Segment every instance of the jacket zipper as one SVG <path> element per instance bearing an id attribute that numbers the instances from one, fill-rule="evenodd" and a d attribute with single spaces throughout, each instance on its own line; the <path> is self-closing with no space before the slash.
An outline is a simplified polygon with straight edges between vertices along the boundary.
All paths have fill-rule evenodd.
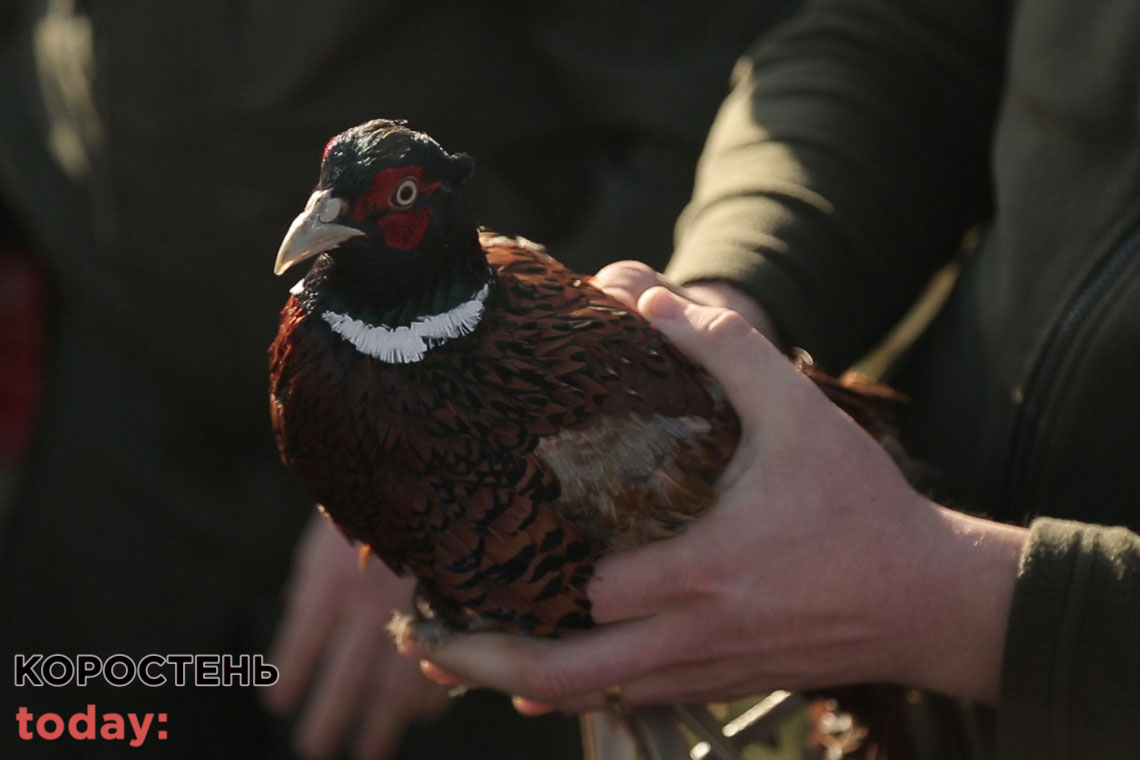
<path id="1" fill-rule="evenodd" d="M 1024 387 L 1021 403 L 1014 419 L 1012 441 L 1008 461 L 1005 491 L 1005 503 L 1011 517 L 1019 512 L 1026 524 L 1037 514 L 1031 505 L 1018 503 L 1027 497 L 1032 456 L 1042 432 L 1047 400 L 1057 381 L 1059 369 L 1081 327 L 1094 308 L 1104 297 L 1125 267 L 1140 251 L 1140 228 L 1136 228 L 1102 260 L 1071 299 L 1055 324 L 1035 368 Z"/>

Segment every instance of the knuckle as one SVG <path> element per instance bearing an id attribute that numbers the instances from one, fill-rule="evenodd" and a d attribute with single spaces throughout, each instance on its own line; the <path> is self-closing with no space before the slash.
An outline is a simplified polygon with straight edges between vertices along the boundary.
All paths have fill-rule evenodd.
<path id="1" fill-rule="evenodd" d="M 727 309 L 716 309 L 716 313 L 711 317 L 707 325 L 706 330 L 709 339 L 715 346 L 722 347 L 734 345 L 752 338 L 755 332 L 751 325 L 737 312 Z"/>
<path id="2" fill-rule="evenodd" d="M 723 591 L 722 580 L 718 572 L 718 558 L 712 556 L 707 553 L 701 553 L 693 556 L 686 565 L 685 572 L 678 574 L 675 588 L 678 594 L 687 600 L 694 601 L 714 599 L 722 595 Z"/>
<path id="3" fill-rule="evenodd" d="M 565 684 L 558 674 L 554 673 L 535 674 L 531 679 L 532 687 L 530 691 L 530 698 L 541 703 L 555 705 L 563 701 L 570 693 Z"/>
<path id="4" fill-rule="evenodd" d="M 645 674 L 661 673 L 677 666 L 685 665 L 705 657 L 710 645 L 708 634 L 709 630 L 703 619 L 698 622 L 689 614 L 701 608 L 687 602 L 685 606 L 685 612 L 666 613 L 666 624 L 659 629 L 658 634 L 639 651 L 641 672 Z"/>
<path id="5" fill-rule="evenodd" d="M 532 658 L 526 658 L 523 663 L 527 665 L 523 680 L 528 686 L 528 692 L 525 696 L 542 703 L 552 705 L 559 705 L 564 703 L 576 694 L 577 690 L 573 685 L 577 682 L 572 673 L 563 667 L 553 665 L 548 662 L 537 662 Z"/>

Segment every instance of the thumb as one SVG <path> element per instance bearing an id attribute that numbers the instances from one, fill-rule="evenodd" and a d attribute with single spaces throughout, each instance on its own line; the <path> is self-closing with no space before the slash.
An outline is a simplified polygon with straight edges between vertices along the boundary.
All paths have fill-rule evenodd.
<path id="1" fill-rule="evenodd" d="M 782 390 L 799 379 L 789 361 L 740 314 L 732 310 L 695 303 L 661 287 L 653 287 L 643 292 L 638 302 L 638 311 L 670 339 L 685 355 L 702 366 L 721 384 L 738 415 L 745 424 L 760 422 L 768 411 L 766 407 L 783 397 Z"/>
<path id="2" fill-rule="evenodd" d="M 640 261 L 619 261 L 610 264 L 599 270 L 591 279 L 592 284 L 620 302 L 627 308 L 633 309 L 639 297 L 646 289 L 658 285 L 669 287 L 667 280 L 662 275 Z"/>

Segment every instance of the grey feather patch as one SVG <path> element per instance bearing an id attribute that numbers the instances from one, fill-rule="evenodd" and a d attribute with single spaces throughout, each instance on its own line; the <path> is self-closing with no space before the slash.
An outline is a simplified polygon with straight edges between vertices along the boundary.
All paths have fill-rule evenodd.
<path id="1" fill-rule="evenodd" d="M 560 485 L 559 510 L 567 519 L 592 532 L 604 532 L 609 545 L 616 548 L 638 545 L 648 540 L 672 535 L 689 517 L 686 512 L 704 508 L 699 495 L 686 488 L 687 474 L 682 471 L 677 462 L 683 452 L 693 453 L 698 438 L 709 433 L 711 426 L 707 419 L 695 416 L 671 417 L 658 414 L 600 418 L 593 424 L 584 428 L 565 430 L 540 442 L 535 452 L 554 470 Z"/>

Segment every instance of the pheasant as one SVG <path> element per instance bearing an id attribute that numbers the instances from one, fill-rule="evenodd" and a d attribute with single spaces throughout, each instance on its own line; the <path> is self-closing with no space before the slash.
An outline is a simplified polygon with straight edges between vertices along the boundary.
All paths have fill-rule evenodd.
<path id="1" fill-rule="evenodd" d="M 642 318 L 553 259 L 536 243 L 479 229 L 465 192 L 474 161 L 398 121 L 374 120 L 337 134 L 324 148 L 318 185 L 281 244 L 274 267 L 277 275 L 315 258 L 306 275 L 291 289 L 270 354 L 270 405 L 273 426 L 283 461 L 346 535 L 397 572 L 416 575 L 418 613 L 454 629 L 497 629 L 547 637 L 592 626 L 586 588 L 595 561 L 605 552 L 671 536 L 713 504 L 717 480 L 740 438 L 740 423 L 714 379 L 688 360 Z M 858 413 L 866 396 L 820 378 L 833 394 L 852 395 Z"/>

